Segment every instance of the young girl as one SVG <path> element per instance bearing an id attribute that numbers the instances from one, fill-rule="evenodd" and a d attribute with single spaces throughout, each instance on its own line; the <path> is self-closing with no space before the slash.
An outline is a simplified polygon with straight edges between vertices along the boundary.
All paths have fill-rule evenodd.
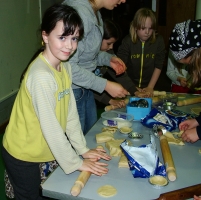
<path id="1" fill-rule="evenodd" d="M 102 7 L 103 8 L 110 10 L 114 9 L 118 4 L 125 3 L 126 0 L 65 0 L 64 3 L 73 7 L 77 10 L 83 21 L 84 25 L 84 35 L 83 39 L 79 42 L 77 50 L 75 54 L 71 57 L 69 61 L 72 66 L 73 82 L 73 90 L 75 97 L 82 128 L 85 135 L 97 120 L 97 114 L 95 101 L 93 93 L 89 88 L 98 92 L 101 93 L 105 90 L 113 97 L 124 97 L 129 93 L 120 84 L 113 82 L 107 80 L 100 77 L 96 76 L 92 73 L 96 68 L 98 66 L 110 66 L 116 71 L 117 75 L 125 71 L 126 67 L 122 60 L 113 55 L 100 51 L 103 33 L 103 23 L 101 15 L 99 11 Z M 88 88 L 84 89 L 83 87 Z"/>
<path id="2" fill-rule="evenodd" d="M 125 37 L 122 42 L 117 52 L 117 56 L 123 60 L 127 67 L 127 73 L 130 78 L 137 87 L 142 90 L 148 92 L 152 95 L 155 85 L 160 75 L 163 64 L 165 57 L 165 48 L 164 41 L 162 36 L 156 34 L 156 18 L 152 10 L 145 8 L 140 8 L 136 13 L 132 22 L 130 26 L 130 34 Z"/>
<path id="3" fill-rule="evenodd" d="M 189 66 L 189 74 L 191 77 L 191 89 L 194 89 L 196 87 L 200 87 L 201 85 L 201 20 L 197 20 L 193 21 L 192 20 L 188 20 L 183 22 L 176 24 L 174 28 L 171 33 L 169 40 L 170 50 L 175 60 L 183 64 L 188 64 Z M 201 139 L 201 112 L 200 114 L 197 118 L 184 121 L 179 124 L 179 129 L 184 131 L 181 137 L 182 137 L 183 141 L 189 142 L 193 143 Z M 194 195 L 194 200 L 201 200 L 201 197 Z"/>
<path id="4" fill-rule="evenodd" d="M 170 79 L 172 81 L 171 88 L 171 92 L 176 93 L 187 93 L 189 92 L 189 88 L 187 87 L 188 69 L 188 65 L 178 63 L 178 61 L 177 63 L 170 52 L 169 52 L 167 65 L 167 69 L 166 74 Z"/>
<path id="5" fill-rule="evenodd" d="M 14 190 L 16 200 L 30 199 L 42 199 L 39 194 L 39 187 L 41 183 L 39 165 L 42 162 L 57 161 L 66 174 L 72 173 L 76 170 L 85 171 L 89 171 L 99 176 L 108 172 L 107 163 L 97 162 L 100 158 L 107 160 L 111 159 L 104 151 L 98 150 L 91 150 L 86 146 L 86 142 L 83 133 L 82 133 L 73 93 L 71 87 L 71 67 L 67 62 L 63 63 L 62 61 L 66 61 L 73 53 L 77 49 L 78 41 L 83 36 L 83 26 L 81 18 L 73 8 L 66 5 L 57 4 L 49 8 L 44 15 L 41 27 L 41 33 L 45 48 L 29 66 L 22 81 L 21 86 L 15 101 L 12 111 L 9 123 L 3 138 L 2 156 L 5 163 L 7 173 Z"/>

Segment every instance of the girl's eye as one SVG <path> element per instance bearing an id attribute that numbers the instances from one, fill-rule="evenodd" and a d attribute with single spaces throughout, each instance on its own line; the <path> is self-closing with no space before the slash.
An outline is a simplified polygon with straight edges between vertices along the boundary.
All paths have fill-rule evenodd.
<path id="1" fill-rule="evenodd" d="M 74 37 L 71 39 L 75 42 L 78 42 L 79 38 L 78 37 Z"/>
<path id="2" fill-rule="evenodd" d="M 60 36 L 59 39 L 61 40 L 65 40 L 65 37 L 64 36 Z"/>

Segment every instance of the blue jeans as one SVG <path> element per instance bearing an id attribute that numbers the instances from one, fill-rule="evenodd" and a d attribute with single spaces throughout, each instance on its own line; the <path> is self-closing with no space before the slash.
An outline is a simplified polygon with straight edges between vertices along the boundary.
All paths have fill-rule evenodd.
<path id="1" fill-rule="evenodd" d="M 82 88 L 77 88 L 79 89 L 73 89 L 74 94 L 76 102 L 81 125 L 84 136 L 88 132 L 95 123 L 97 120 L 97 112 L 96 105 L 93 92 L 90 90 Z"/>

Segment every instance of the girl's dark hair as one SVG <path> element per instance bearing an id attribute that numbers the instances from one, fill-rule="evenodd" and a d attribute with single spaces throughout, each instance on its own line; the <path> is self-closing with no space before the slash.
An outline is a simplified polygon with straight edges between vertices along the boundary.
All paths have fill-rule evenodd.
<path id="1" fill-rule="evenodd" d="M 65 4 L 55 4 L 47 9 L 44 14 L 40 30 L 40 31 L 42 35 L 42 31 L 44 31 L 47 33 L 45 34 L 50 34 L 55 27 L 57 23 L 57 22 L 62 20 L 64 25 L 64 31 L 62 35 L 62 36 L 66 36 L 74 34 L 75 31 L 78 27 L 79 35 L 80 40 L 83 36 L 84 32 L 84 28 L 82 20 L 79 15 L 75 9 Z M 44 51 L 44 46 L 42 46 L 34 55 L 31 59 L 27 66 L 23 72 L 20 79 L 20 81 L 21 83 L 26 72 L 28 67 L 33 60 L 43 51 Z"/>
<path id="2" fill-rule="evenodd" d="M 41 32 L 44 31 L 48 34 L 52 33 L 51 32 L 55 27 L 57 23 L 57 22 L 62 20 L 64 25 L 64 31 L 62 35 L 63 36 L 73 35 L 77 27 L 79 30 L 79 34 L 80 38 L 82 37 L 84 33 L 84 29 L 82 21 L 79 15 L 75 9 L 65 4 L 55 4 L 46 10 L 43 17 L 41 27 Z"/>
<path id="3" fill-rule="evenodd" d="M 104 32 L 103 39 L 107 39 L 105 40 L 112 38 L 112 37 L 116 39 L 116 40 L 120 39 L 121 35 L 121 30 L 118 24 L 112 20 L 108 19 L 105 19 L 103 24 L 104 30 Z"/>

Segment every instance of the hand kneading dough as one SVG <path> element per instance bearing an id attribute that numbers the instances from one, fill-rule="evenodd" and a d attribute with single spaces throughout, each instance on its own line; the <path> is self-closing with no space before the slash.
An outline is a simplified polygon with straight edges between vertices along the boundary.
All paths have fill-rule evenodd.
<path id="1" fill-rule="evenodd" d="M 103 133 L 96 134 L 96 142 L 99 143 L 104 143 L 108 141 L 114 140 L 114 136 L 113 133 L 109 132 L 101 132 Z"/>
<path id="2" fill-rule="evenodd" d="M 123 154 L 122 154 L 119 161 L 118 166 L 120 168 L 129 168 L 128 161 L 127 157 Z"/>
<path id="3" fill-rule="evenodd" d="M 107 197 L 111 197 L 117 194 L 117 192 L 116 188 L 112 187 L 114 186 L 109 185 L 105 185 L 101 187 L 97 190 L 97 192 L 100 196 Z"/>

